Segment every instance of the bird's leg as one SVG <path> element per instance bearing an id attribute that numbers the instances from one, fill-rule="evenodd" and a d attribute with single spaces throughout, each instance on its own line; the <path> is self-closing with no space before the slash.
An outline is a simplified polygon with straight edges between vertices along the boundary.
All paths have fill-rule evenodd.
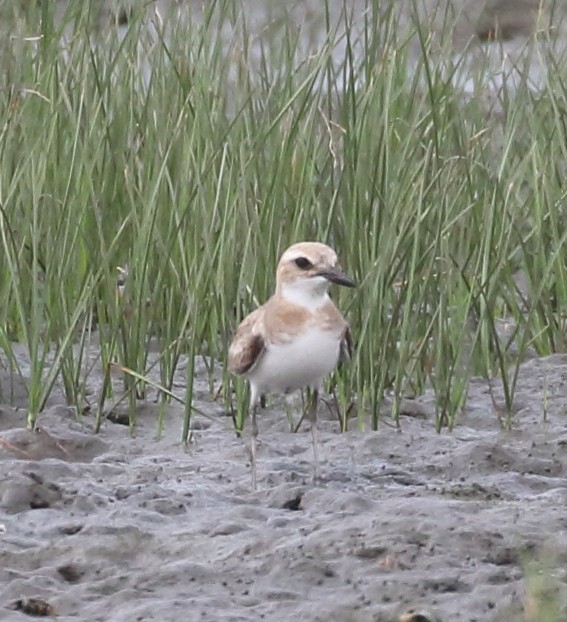
<path id="1" fill-rule="evenodd" d="M 296 432 L 293 417 L 293 396 L 290 392 L 285 395 L 285 409 L 286 415 L 291 432 Z"/>
<path id="2" fill-rule="evenodd" d="M 309 411 L 309 415 L 311 423 L 311 429 L 313 452 L 313 478 L 315 482 L 319 477 L 319 467 L 318 444 L 317 414 L 318 398 L 318 389 L 313 389 L 311 396 L 311 402 Z"/>
<path id="3" fill-rule="evenodd" d="M 251 425 L 251 464 L 252 486 L 254 492 L 257 488 L 256 458 L 256 446 L 257 442 L 258 430 L 257 422 L 256 418 L 258 406 L 257 399 L 251 406 L 251 416 L 252 420 Z"/>

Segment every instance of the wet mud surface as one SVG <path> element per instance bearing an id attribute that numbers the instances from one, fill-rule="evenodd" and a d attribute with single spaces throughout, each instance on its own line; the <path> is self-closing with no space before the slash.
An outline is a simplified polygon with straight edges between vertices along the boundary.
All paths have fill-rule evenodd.
<path id="1" fill-rule="evenodd" d="M 281 403 L 275 402 L 261 414 L 258 465 L 259 489 L 252 493 L 246 442 L 235 437 L 230 419 L 209 397 L 205 378 L 197 384 L 197 405 L 213 418 L 196 417 L 192 443 L 186 448 L 179 442 L 182 410 L 172 405 L 160 440 L 156 439 L 157 406 L 140 404 L 134 437 L 124 425 L 106 422 L 100 435 L 92 434 L 92 417 L 76 423 L 74 410 L 54 404 L 40 418 L 38 432 L 24 430 L 23 411 L 4 406 L 0 411 L 0 619 L 17 621 L 30 619 L 19 607 L 25 599 L 38 598 L 52 606 L 60 620 L 116 621 L 241 620 L 378 621 L 429 620 L 521 620 L 526 604 L 526 560 L 552 554 L 559 563 L 567 554 L 567 426 L 567 355 L 558 355 L 525 363 L 519 376 L 516 405 L 508 431 L 501 429 L 497 409 L 499 398 L 482 379 L 472 383 L 467 410 L 452 433 L 435 433 L 433 397 L 428 394 L 408 404 L 400 432 L 386 418 L 377 432 L 359 430 L 354 418 L 351 431 L 340 435 L 338 421 L 321 407 L 321 480 L 313 483 L 309 424 L 291 434 Z"/>

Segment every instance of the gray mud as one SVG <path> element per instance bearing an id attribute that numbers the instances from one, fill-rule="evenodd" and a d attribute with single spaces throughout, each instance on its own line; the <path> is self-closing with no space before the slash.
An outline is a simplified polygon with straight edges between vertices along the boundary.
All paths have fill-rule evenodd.
<path id="1" fill-rule="evenodd" d="M 143 621 L 216 620 L 396 621 L 410 610 L 420 611 L 426 620 L 520 620 L 527 603 L 526 561 L 550 555 L 560 564 L 567 554 L 567 426 L 567 355 L 525 362 L 521 370 L 510 432 L 500 427 L 499 396 L 481 379 L 471 385 L 467 410 L 452 433 L 435 433 L 432 394 L 407 403 L 400 432 L 386 419 L 377 432 L 359 430 L 340 434 L 338 422 L 325 407 L 321 407 L 321 481 L 313 484 L 308 423 L 293 435 L 279 402 L 261 413 L 258 466 L 259 490 L 252 492 L 245 440 L 237 439 L 219 405 L 209 400 L 204 376 L 197 384 L 197 402 L 213 419 L 196 417 L 193 441 L 187 449 L 180 444 L 181 408 L 170 407 L 162 439 L 156 440 L 157 406 L 141 403 L 133 438 L 126 426 L 106 422 L 100 435 L 92 434 L 92 417 L 76 423 L 74 410 L 53 405 L 40 417 L 38 432 L 24 430 L 23 412 L 4 406 L 0 411 L 0 577 L 0 620 L 27 621 L 29 616 L 13 608 L 27 598 L 40 598 L 51 605 L 62 621 Z M 565 604 L 565 591 L 555 594 Z"/>

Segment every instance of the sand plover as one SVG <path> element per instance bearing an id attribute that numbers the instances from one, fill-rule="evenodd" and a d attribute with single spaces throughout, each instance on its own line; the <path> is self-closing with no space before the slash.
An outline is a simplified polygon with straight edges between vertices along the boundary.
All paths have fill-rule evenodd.
<path id="1" fill-rule="evenodd" d="M 318 474 L 317 404 L 321 383 L 341 360 L 350 360 L 352 343 L 349 326 L 327 293 L 331 282 L 351 288 L 356 285 L 343 271 L 338 263 L 336 253 L 327 245 L 315 242 L 304 242 L 293 245 L 284 252 L 277 267 L 275 292 L 266 303 L 248 315 L 240 324 L 229 348 L 228 359 L 228 371 L 248 379 L 251 388 L 250 405 L 252 424 L 251 457 L 252 485 L 256 489 L 256 439 L 258 432 L 256 417 L 259 402 L 266 393 L 287 393 L 308 387 L 313 390 L 310 412 L 314 462 L 314 477 Z"/>

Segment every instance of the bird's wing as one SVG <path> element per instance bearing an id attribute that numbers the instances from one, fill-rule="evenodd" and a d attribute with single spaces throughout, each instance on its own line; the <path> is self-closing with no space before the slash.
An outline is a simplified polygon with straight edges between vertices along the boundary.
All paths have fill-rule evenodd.
<path id="1" fill-rule="evenodd" d="M 340 347 L 339 363 L 347 362 L 352 359 L 353 350 L 353 346 L 352 335 L 350 329 L 348 325 L 346 325 L 342 336 Z"/>
<path id="2" fill-rule="evenodd" d="M 265 343 L 262 335 L 263 311 L 262 307 L 260 307 L 246 317 L 239 326 L 229 348 L 228 357 L 228 370 L 235 375 L 242 375 L 250 371 L 259 360 L 265 349 Z"/>

